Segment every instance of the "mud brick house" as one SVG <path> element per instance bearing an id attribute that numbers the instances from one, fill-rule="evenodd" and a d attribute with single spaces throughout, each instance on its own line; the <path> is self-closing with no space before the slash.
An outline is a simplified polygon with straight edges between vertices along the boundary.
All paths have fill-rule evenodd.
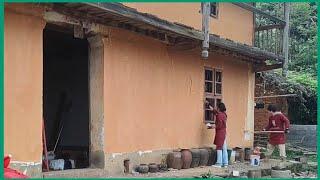
<path id="1" fill-rule="evenodd" d="M 201 3 L 31 3 L 27 4 L 5 3 L 5 38 L 5 138 L 4 145 L 6 154 L 13 154 L 13 166 L 23 170 L 27 168 L 27 173 L 33 176 L 41 176 L 43 147 L 42 134 L 44 123 L 46 139 L 45 144 L 50 151 L 54 149 L 72 159 L 77 159 L 76 168 L 100 168 L 111 174 L 124 173 L 124 160 L 129 160 L 132 165 L 140 163 L 160 162 L 165 154 L 177 148 L 195 148 L 213 145 L 214 130 L 207 130 L 205 123 L 212 120 L 204 104 L 205 98 L 215 104 L 222 101 L 226 104 L 228 116 L 227 142 L 229 147 L 252 147 L 254 126 L 254 98 L 255 72 L 282 67 L 283 56 L 254 46 L 256 28 L 253 15 L 257 13 L 270 17 L 248 3 L 211 3 L 210 15 L 209 57 L 205 61 L 201 56 L 201 45 L 204 38 L 201 25 Z M 266 64 L 266 60 L 274 60 L 275 64 Z M 258 27 L 263 31 L 269 27 Z M 273 18 L 281 24 L 283 21 Z"/>

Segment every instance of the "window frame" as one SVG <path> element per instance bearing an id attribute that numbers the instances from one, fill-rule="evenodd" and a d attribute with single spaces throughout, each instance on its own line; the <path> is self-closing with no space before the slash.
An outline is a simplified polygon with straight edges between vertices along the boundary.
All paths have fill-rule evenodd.
<path id="1" fill-rule="evenodd" d="M 219 3 L 217 2 L 210 2 L 210 17 L 218 19 L 219 13 Z M 211 5 L 212 3 L 216 3 L 215 7 L 216 5 L 216 14 L 211 13 Z M 201 3 L 200 9 L 199 13 L 202 13 L 203 5 L 203 3 Z"/>
<path id="2" fill-rule="evenodd" d="M 222 101 L 223 101 L 222 91 L 223 81 L 223 71 L 221 68 L 217 68 L 205 66 L 204 69 L 204 100 L 205 100 L 209 99 L 207 98 L 214 99 L 214 107 L 216 107 L 219 100 Z M 221 94 L 217 94 L 216 91 L 216 72 L 221 72 L 221 82 L 217 82 L 220 84 L 221 84 Z M 204 114 L 204 118 L 203 118 L 205 123 L 215 123 L 215 117 L 214 115 L 212 120 L 207 120 L 206 117 L 206 111 L 207 111 L 210 109 L 206 108 L 205 102 L 204 104 L 204 109 L 203 107 Z M 210 82 L 214 83 L 212 85 L 213 89 L 212 93 L 206 92 L 206 82 Z M 206 71 L 208 70 L 212 71 L 213 81 L 206 80 Z"/>
<path id="3" fill-rule="evenodd" d="M 210 2 L 210 16 L 214 18 L 218 18 L 219 10 L 219 3 L 217 2 Z M 211 4 L 214 3 L 215 3 L 216 9 L 216 10 L 215 14 L 212 14 L 211 11 Z"/>
<path id="4" fill-rule="evenodd" d="M 223 76 L 222 69 L 220 69 L 216 68 L 214 72 L 215 77 L 214 82 L 215 83 L 214 86 L 214 92 L 215 96 L 222 96 L 222 87 L 223 89 L 222 85 L 223 81 Z M 221 73 L 221 82 L 217 82 L 216 79 L 216 73 L 219 72 Z M 217 93 L 216 88 L 216 84 L 220 84 L 221 86 L 221 93 Z"/>

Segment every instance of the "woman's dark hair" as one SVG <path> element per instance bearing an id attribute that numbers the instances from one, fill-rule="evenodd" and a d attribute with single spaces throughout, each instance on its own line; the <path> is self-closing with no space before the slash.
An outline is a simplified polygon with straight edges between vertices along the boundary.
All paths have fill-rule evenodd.
<path id="1" fill-rule="evenodd" d="M 268 104 L 267 110 L 273 112 L 277 112 L 279 109 L 276 105 L 270 104 L 269 106 Z"/>
<path id="2" fill-rule="evenodd" d="M 217 106 L 220 112 L 225 112 L 226 110 L 225 104 L 223 103 L 219 103 Z"/>

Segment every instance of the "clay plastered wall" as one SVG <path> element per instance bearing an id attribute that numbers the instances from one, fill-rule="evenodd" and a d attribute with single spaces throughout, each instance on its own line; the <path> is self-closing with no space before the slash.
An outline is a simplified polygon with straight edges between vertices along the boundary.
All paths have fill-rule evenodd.
<path id="1" fill-rule="evenodd" d="M 21 9 L 23 5 L 10 6 L 6 5 L 5 10 L 4 39 L 5 37 L 4 48 L 4 82 L 4 95 L 5 99 L 4 104 L 4 150 L 5 154 L 13 154 L 13 160 L 20 161 L 41 161 L 42 147 L 42 98 L 42 31 L 44 27 L 44 22 L 39 18 L 30 14 L 40 14 L 41 10 L 34 7 L 27 6 L 29 16 L 22 13 L 15 13 L 17 9 Z"/>
<path id="2" fill-rule="evenodd" d="M 284 113 L 288 118 L 288 107 L 287 98 L 285 97 L 267 97 L 269 98 L 264 98 L 256 99 L 255 102 L 258 103 L 265 103 L 264 108 L 259 109 L 255 108 L 254 111 L 254 127 L 255 131 L 259 131 L 263 129 L 268 123 L 268 121 L 270 114 L 269 114 L 267 109 L 268 105 L 272 104 L 276 104 L 280 106 L 281 108 L 281 112 Z M 255 95 L 256 97 L 269 96 L 273 96 L 278 94 L 282 94 L 279 92 L 275 89 L 270 89 L 267 85 L 265 89 L 264 86 L 264 79 L 260 76 L 257 75 L 255 83 Z"/>
<path id="3" fill-rule="evenodd" d="M 228 109 L 228 141 L 230 146 L 251 146 L 252 141 L 244 141 L 244 133 L 247 117 L 248 87 L 248 64 L 235 61 L 216 55 L 208 61 L 199 60 L 199 50 L 191 51 L 175 51 L 168 49 L 165 45 L 153 40 L 120 30 L 111 30 L 108 38 L 105 39 L 105 61 L 104 65 L 105 71 L 104 97 L 105 105 L 105 142 L 106 152 L 132 152 L 142 150 L 151 150 L 200 147 L 206 145 L 211 145 L 213 141 L 213 130 L 207 130 L 203 121 L 204 65 L 222 68 L 224 72 L 223 96 Z"/>
<path id="4" fill-rule="evenodd" d="M 254 33 L 253 22 L 253 13 L 243 9 L 230 3 L 218 3 L 219 9 L 218 18 L 210 18 L 210 32 L 232 40 L 250 45 L 252 45 L 253 33 Z M 200 12 L 201 6 L 201 2 L 197 3 L 123 3 L 127 6 L 137 9 L 138 11 L 153 14 L 168 21 L 181 23 L 195 28 L 201 30 L 202 28 L 202 16 Z"/>

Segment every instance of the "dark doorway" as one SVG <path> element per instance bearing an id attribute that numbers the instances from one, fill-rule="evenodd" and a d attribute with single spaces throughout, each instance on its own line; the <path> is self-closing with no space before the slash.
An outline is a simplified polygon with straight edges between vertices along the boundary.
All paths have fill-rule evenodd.
<path id="1" fill-rule="evenodd" d="M 54 151 L 54 159 L 64 159 L 64 169 L 79 168 L 85 168 L 89 166 L 89 81 L 88 44 L 87 40 L 74 38 L 72 33 L 60 29 L 56 29 L 49 25 L 44 29 L 43 38 L 43 107 L 46 136 L 46 143 L 48 151 Z"/>

